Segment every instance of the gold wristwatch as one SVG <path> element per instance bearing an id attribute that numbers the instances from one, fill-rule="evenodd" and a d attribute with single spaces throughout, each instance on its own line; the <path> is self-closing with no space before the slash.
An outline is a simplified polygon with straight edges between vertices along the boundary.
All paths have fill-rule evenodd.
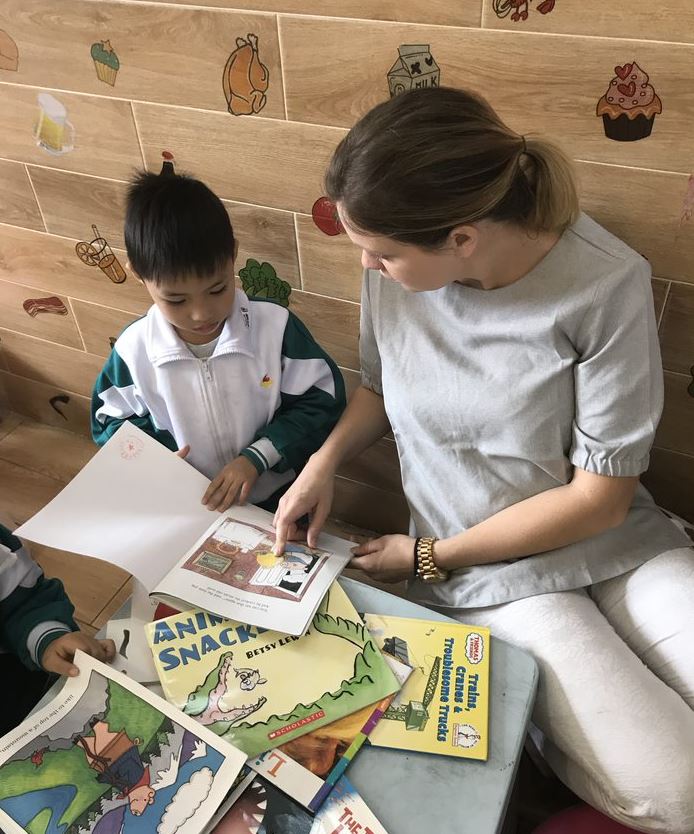
<path id="1" fill-rule="evenodd" d="M 433 537 L 421 537 L 416 539 L 415 544 L 415 576 L 422 581 L 426 583 L 432 583 L 446 581 L 449 577 L 449 572 L 441 569 L 435 564 L 434 557 L 434 545 L 437 539 Z"/>

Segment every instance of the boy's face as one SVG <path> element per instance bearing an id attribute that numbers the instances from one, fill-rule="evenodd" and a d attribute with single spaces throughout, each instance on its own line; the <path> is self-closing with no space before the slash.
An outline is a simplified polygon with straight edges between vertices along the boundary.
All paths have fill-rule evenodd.
<path id="1" fill-rule="evenodd" d="M 171 324 L 182 339 L 191 344 L 206 344 L 219 336 L 233 308 L 235 293 L 233 260 L 211 277 L 202 278 L 196 277 L 171 279 L 160 285 L 148 280 L 143 282 L 152 299 L 166 319 Z"/>

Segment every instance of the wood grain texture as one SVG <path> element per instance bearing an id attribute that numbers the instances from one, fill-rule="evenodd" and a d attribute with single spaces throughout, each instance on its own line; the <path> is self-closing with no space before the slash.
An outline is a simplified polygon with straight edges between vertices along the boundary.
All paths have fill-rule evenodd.
<path id="1" fill-rule="evenodd" d="M 657 322 L 660 323 L 666 299 L 670 284 L 666 281 L 657 278 L 653 278 L 651 284 L 653 295 L 655 313 Z"/>
<path id="2" fill-rule="evenodd" d="M 687 176 L 681 174 L 620 168 L 615 166 L 599 165 L 579 162 L 576 166 L 584 210 L 611 232 L 649 259 L 654 274 L 659 277 L 694 283 L 694 230 L 691 225 L 680 225 L 679 219 L 682 203 L 687 187 Z"/>
<path id="3" fill-rule="evenodd" d="M 159 171 L 162 149 L 168 149 L 174 154 L 181 169 L 190 169 L 222 198 L 280 209 L 309 213 L 314 202 L 322 193 L 322 177 L 329 158 L 345 131 L 335 128 L 294 123 L 258 117 L 251 119 L 231 119 L 225 114 L 195 111 L 149 104 L 135 104 L 134 108 L 148 168 Z"/>
<path id="4" fill-rule="evenodd" d="M 91 227 L 94 223 L 112 248 L 125 249 L 123 229 L 127 183 L 48 168 L 28 166 L 29 172 L 49 233 L 79 240 L 90 240 L 93 236 Z"/>
<path id="5" fill-rule="evenodd" d="M 513 21 L 510 13 L 501 18 L 495 13 L 493 0 L 483 0 L 482 25 L 487 28 L 508 29 L 517 32 L 533 31 L 543 33 L 589 35 L 612 38 L 627 38 L 694 43 L 694 7 L 689 0 L 663 0 L 655 6 L 648 3 L 636 3 L 630 6 L 627 14 L 624 7 L 601 0 L 581 0 L 582 3 L 557 1 L 551 13 L 543 14 L 537 10 L 538 2 L 530 4 L 528 18 L 524 21 Z M 499 8 L 508 9 L 510 4 L 501 2 Z"/>
<path id="6" fill-rule="evenodd" d="M 110 337 L 116 339 L 129 323 L 139 317 L 132 313 L 95 304 L 74 300 L 72 306 L 87 352 L 96 356 L 107 357 L 111 351 Z"/>
<path id="7" fill-rule="evenodd" d="M 373 106 L 389 97 L 387 74 L 397 57 L 399 44 L 428 44 L 441 72 L 440 85 L 469 88 L 484 95 L 514 131 L 541 134 L 557 139 L 574 158 L 635 167 L 688 172 L 692 164 L 688 150 L 691 146 L 690 125 L 694 116 L 694 104 L 687 81 L 694 63 L 694 45 L 570 36 L 557 36 L 464 28 L 279 16 L 288 119 L 347 127 Z M 596 105 L 615 75 L 614 67 L 635 60 L 646 71 L 663 103 L 663 113 L 656 117 L 651 137 L 637 142 L 617 142 L 606 138 L 601 118 L 596 117 Z"/>
<path id="8" fill-rule="evenodd" d="M 100 357 L 32 337 L 16 333 L 0 328 L 0 347 L 11 373 L 76 393 L 90 398 L 94 383 L 103 363 Z"/>
<path id="9" fill-rule="evenodd" d="M 667 450 L 653 448 L 651 455 L 651 461 L 648 472 L 642 477 L 642 481 L 651 492 L 659 505 L 694 523 L 694 504 L 691 497 L 694 493 L 694 457 Z"/>
<path id="10" fill-rule="evenodd" d="M 307 291 L 358 302 L 360 298 L 362 276 L 361 255 L 360 251 L 349 239 L 346 235 L 327 236 L 317 228 L 310 216 L 298 214 L 297 219 L 298 240 L 303 289 Z"/>
<path id="11" fill-rule="evenodd" d="M 382 439 L 351 461 L 340 468 L 338 474 L 351 480 L 373 486 L 394 493 L 402 493 L 402 486 L 398 456 L 395 441 L 387 439 Z"/>
<path id="12" fill-rule="evenodd" d="M 130 275 L 123 284 L 115 284 L 106 277 L 98 267 L 91 267 L 82 263 L 75 253 L 75 240 L 40 233 L 0 224 L 0 279 L 19 284 L 28 283 L 45 295 L 55 294 L 81 300 L 99 303 L 140 314 L 149 308 L 151 301 L 144 287 Z M 115 250 L 121 262 L 125 267 L 126 259 L 124 251 Z"/>
<path id="13" fill-rule="evenodd" d="M 0 132 L 0 156 L 8 159 L 117 179 L 126 179 L 133 168 L 143 164 L 129 102 L 99 97 L 52 91 L 26 86 L 12 86 L 0 82 L 0 110 L 3 114 L 3 128 Z M 38 93 L 48 92 L 66 108 L 68 121 L 75 127 L 74 149 L 58 155 L 49 152 L 38 145 L 34 137 L 34 129 L 39 116 Z"/>
<path id="14" fill-rule="evenodd" d="M 655 440 L 655 445 L 663 449 L 684 453 L 694 457 L 694 374 L 678 374 L 667 371 L 664 376 L 665 388 L 665 397 L 663 414 L 658 429 Z M 694 356 L 691 364 L 694 368 Z"/>
<path id="15" fill-rule="evenodd" d="M 46 230 L 24 164 L 0 159 L 0 217 L 5 223 L 41 231 Z"/>
<path id="16" fill-rule="evenodd" d="M 359 368 L 358 338 L 359 322 L 359 305 L 309 293 L 293 291 L 290 301 L 290 308 L 307 326 L 316 340 L 328 353 L 338 365 L 355 370 Z"/>
<path id="17" fill-rule="evenodd" d="M 11 519 L 13 525 L 18 526 L 23 523 L 54 498 L 63 487 L 63 483 L 47 476 L 6 461 L 0 459 L 0 505 L 3 514 Z"/>
<path id="18" fill-rule="evenodd" d="M 453 4 L 448 0 L 433 0 L 423 3 L 418 0 L 169 0 L 167 2 L 223 8 L 250 9 L 298 14 L 394 21 L 407 21 L 456 26 L 479 26 L 481 15 L 480 0 L 461 0 Z"/>
<path id="19" fill-rule="evenodd" d="M 340 477 L 335 478 L 335 492 L 331 516 L 338 521 L 343 521 L 384 534 L 393 533 L 407 533 L 409 520 L 409 511 L 403 496 Z"/>
<path id="20" fill-rule="evenodd" d="M 270 209 L 259 206 L 225 200 L 224 202 L 231 219 L 235 236 L 239 244 L 239 250 L 235 265 L 236 273 L 245 266 L 248 259 L 252 258 L 260 262 L 268 262 L 276 269 L 277 276 L 286 281 L 293 287 L 301 288 L 300 269 L 293 213 Z"/>
<path id="21" fill-rule="evenodd" d="M 31 421 L 26 421 L 7 436 L 0 440 L 0 459 L 18 465 L 47 476 L 66 484 L 87 464 L 96 451 L 96 446 L 88 439 L 75 433 L 47 425 Z"/>
<path id="22" fill-rule="evenodd" d="M 663 364 L 666 370 L 684 374 L 688 374 L 694 365 L 694 287 L 672 282 L 661 324 L 660 333 Z"/>
<path id="23" fill-rule="evenodd" d="M 0 280 L 0 327 L 8 329 L 82 350 L 83 344 L 69 306 L 68 297 L 52 296 L 54 298 L 59 298 L 66 312 L 63 316 L 55 313 L 42 312 L 33 317 L 24 310 L 23 304 L 26 300 L 44 298 L 48 297 L 41 290 Z"/>
<path id="24" fill-rule="evenodd" d="M 285 118 L 276 18 L 272 14 L 112 2 L 91 2 L 87 0 L 60 0 L 59 13 L 53 0 L 4 0 L 0 12 L 0 28 L 8 31 L 21 46 L 20 70 L 12 75 L 12 82 L 128 99 L 161 102 L 226 112 L 228 107 L 222 84 L 223 71 L 238 37 L 245 39 L 250 32 L 258 37 L 260 62 L 270 71 L 263 116 L 271 118 Z M 109 40 L 120 64 L 113 85 L 99 79 L 91 53 L 92 44 Z"/>
<path id="25" fill-rule="evenodd" d="M 45 424 L 51 425 L 91 437 L 90 420 L 90 399 L 62 389 L 50 384 L 42 383 L 6 372 L 0 370 L 0 381 L 5 391 L 9 405 L 14 411 Z M 56 402 L 56 408 L 51 407 L 50 400 L 56 396 L 67 397 L 67 402 Z"/>

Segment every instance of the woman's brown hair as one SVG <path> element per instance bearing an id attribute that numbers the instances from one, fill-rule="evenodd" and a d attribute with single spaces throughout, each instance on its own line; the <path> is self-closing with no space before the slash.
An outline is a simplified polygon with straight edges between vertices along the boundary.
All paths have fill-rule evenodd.
<path id="1" fill-rule="evenodd" d="M 517 224 L 531 232 L 562 231 L 574 222 L 579 212 L 576 184 L 570 160 L 558 147 L 543 139 L 520 136 L 505 125 L 484 98 L 452 87 L 409 91 L 374 107 L 350 130 L 337 147 L 326 173 L 326 192 L 331 201 L 340 202 L 351 226 L 360 231 L 426 247 L 435 247 L 443 243 L 453 227 L 485 218 Z"/>

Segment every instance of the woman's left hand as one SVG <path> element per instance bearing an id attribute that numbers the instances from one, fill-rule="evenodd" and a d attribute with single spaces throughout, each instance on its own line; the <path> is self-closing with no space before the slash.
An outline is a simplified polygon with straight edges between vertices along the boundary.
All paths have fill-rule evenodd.
<path id="1" fill-rule="evenodd" d="M 393 534 L 370 540 L 352 549 L 353 557 L 349 564 L 349 568 L 355 568 L 362 571 L 371 578 L 381 582 L 394 583 L 407 579 L 413 579 L 415 539 L 401 534 Z"/>

